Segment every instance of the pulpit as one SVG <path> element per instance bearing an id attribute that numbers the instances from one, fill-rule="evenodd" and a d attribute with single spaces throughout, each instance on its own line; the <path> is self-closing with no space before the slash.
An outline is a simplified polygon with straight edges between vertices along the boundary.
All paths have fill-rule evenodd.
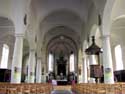
<path id="1" fill-rule="evenodd" d="M 96 78 L 96 82 L 99 82 L 97 81 L 98 79 L 100 83 L 104 82 L 103 79 L 104 75 L 103 70 L 103 66 L 99 65 L 90 65 L 90 77 L 95 78 Z"/>
<path id="2" fill-rule="evenodd" d="M 97 57 L 97 61 L 95 57 L 93 60 L 92 58 L 92 63 L 94 63 L 94 59 L 96 60 L 96 64 L 98 65 L 92 64 L 90 66 L 90 77 L 95 78 L 96 78 L 96 82 L 99 83 L 100 83 L 100 81 L 103 76 L 103 69 L 101 64 L 100 63 L 100 56 L 99 56 L 101 52 L 102 54 L 102 52 L 101 48 L 96 45 L 95 40 L 95 36 L 92 36 L 92 45 L 91 43 L 90 47 L 88 47 L 85 51 L 87 55 L 92 55 L 90 56 L 94 55 L 92 56 Z"/>
<path id="3" fill-rule="evenodd" d="M 117 70 L 119 71 L 114 71 L 114 80 L 118 82 L 125 82 L 125 70 Z"/>
<path id="4" fill-rule="evenodd" d="M 100 65 L 90 65 L 90 77 L 96 78 L 100 78 L 103 77 L 103 67 Z"/>

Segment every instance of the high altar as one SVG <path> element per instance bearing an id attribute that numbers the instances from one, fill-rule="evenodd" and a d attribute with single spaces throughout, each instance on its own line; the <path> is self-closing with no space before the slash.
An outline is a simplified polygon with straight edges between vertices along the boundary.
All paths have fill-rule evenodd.
<path id="1" fill-rule="evenodd" d="M 57 84 L 60 85 L 64 85 L 71 84 L 71 81 L 75 79 L 75 76 L 73 72 L 72 74 L 69 70 L 69 64 L 67 60 L 65 59 L 63 58 L 65 57 L 59 57 L 61 58 L 57 59 L 54 65 L 55 67 L 54 66 L 54 71 L 49 73 L 49 80 L 56 80 Z"/>

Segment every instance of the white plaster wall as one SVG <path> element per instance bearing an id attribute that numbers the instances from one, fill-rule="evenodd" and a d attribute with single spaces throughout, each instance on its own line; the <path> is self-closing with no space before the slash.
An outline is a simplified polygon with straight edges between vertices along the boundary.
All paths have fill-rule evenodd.
<path id="1" fill-rule="evenodd" d="M 55 10 L 64 9 L 68 9 L 74 11 L 79 15 L 79 13 L 81 18 L 85 17 L 88 17 L 86 16 L 87 14 L 87 8 L 89 7 L 89 3 L 91 3 L 86 1 L 84 2 L 83 2 L 80 0 L 75 1 L 77 0 L 67 0 L 69 1 L 65 0 L 61 1 L 62 0 L 53 0 L 52 2 L 48 1 L 45 1 L 41 0 L 41 2 L 39 1 L 40 2 L 36 2 L 35 6 L 37 9 L 35 10 L 39 11 L 37 12 L 39 16 L 39 17 L 41 20 L 40 21 L 46 16 L 50 13 Z M 40 11 L 42 11 L 42 12 L 38 12 Z M 87 18 L 83 18 L 85 19 Z M 82 11 L 84 12 L 81 12 Z"/>
<path id="2" fill-rule="evenodd" d="M 124 3 L 125 5 L 125 0 L 107 0 L 104 10 L 103 15 L 103 22 L 102 20 L 103 24 L 102 25 L 103 35 L 110 35 L 111 25 L 113 20 L 114 20 L 118 17 L 125 14 L 125 7 Z"/>
<path id="3" fill-rule="evenodd" d="M 12 13 L 11 8 L 11 0 L 0 0 L 0 16 L 9 18 L 10 20 L 11 18 L 11 11 Z"/>
<path id="4" fill-rule="evenodd" d="M 122 15 L 125 15 L 125 0 L 115 0 L 115 3 L 112 10 L 112 15 L 111 16 L 112 20 L 114 20 L 118 17 Z"/>
<path id="5" fill-rule="evenodd" d="M 114 3 L 116 0 L 107 0 L 106 3 L 103 14 L 102 21 L 102 34 L 105 35 L 109 35 L 110 34 L 111 22 L 112 24 L 111 20 L 111 16 L 112 10 Z"/>
<path id="6" fill-rule="evenodd" d="M 88 13 L 89 17 L 88 15 L 88 20 L 85 24 L 85 32 L 87 32 L 83 34 L 86 34 L 82 36 L 87 36 L 90 37 L 88 35 L 92 34 L 91 33 L 91 29 L 94 27 L 92 26 L 98 23 L 98 16 L 97 9 L 96 11 L 94 4 L 89 10 L 89 15 Z M 90 39 L 90 41 L 91 41 L 91 40 Z"/>
<path id="7" fill-rule="evenodd" d="M 124 40 L 125 36 L 125 31 L 124 33 L 125 29 L 125 28 L 117 28 L 119 27 L 112 29 L 111 34 L 111 44 L 112 54 L 113 62 L 114 66 L 113 64 L 114 68 L 115 71 L 115 62 L 116 64 L 115 57 L 115 51 L 114 53 L 115 49 L 115 46 L 120 45 L 121 45 L 122 51 L 122 56 L 124 68 L 125 70 L 125 52 L 124 54 L 125 48 L 125 44 Z"/>
<path id="8" fill-rule="evenodd" d="M 113 63 L 114 65 L 113 66 L 115 71 L 115 58 L 114 47 L 119 44 L 122 46 L 123 58 L 123 62 L 125 62 L 124 60 L 125 57 L 124 52 L 125 45 L 124 40 L 125 34 L 123 32 L 125 31 L 124 26 L 124 19 L 121 21 L 117 21 L 117 22 L 115 21 L 120 19 L 119 18 L 123 16 L 125 13 L 125 0 L 107 0 L 103 15 L 103 26 L 102 24 L 103 35 L 111 35 L 111 45 L 112 53 Z M 125 67 L 125 63 L 124 64 L 124 69 Z M 115 23 L 117 24 L 114 24 Z"/>
<path id="9" fill-rule="evenodd" d="M 3 45 L 1 43 L 0 46 L 0 63 L 1 65 L 2 55 L 2 49 Z"/>

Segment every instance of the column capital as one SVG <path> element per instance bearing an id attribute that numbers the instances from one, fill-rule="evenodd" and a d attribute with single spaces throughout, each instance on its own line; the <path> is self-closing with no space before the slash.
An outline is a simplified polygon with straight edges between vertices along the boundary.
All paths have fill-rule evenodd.
<path id="1" fill-rule="evenodd" d="M 28 51 L 32 52 L 35 52 L 35 49 L 31 49 Z"/>
<path id="2" fill-rule="evenodd" d="M 99 38 L 104 39 L 110 38 L 110 35 L 103 35 Z"/>
<path id="3" fill-rule="evenodd" d="M 37 59 L 42 60 L 42 57 L 37 57 Z"/>
<path id="4" fill-rule="evenodd" d="M 24 35 L 23 33 L 22 33 L 15 33 L 15 37 L 22 37 L 23 39 Z"/>
<path id="5" fill-rule="evenodd" d="M 87 56 L 84 52 L 83 54 L 83 58 L 86 58 Z"/>

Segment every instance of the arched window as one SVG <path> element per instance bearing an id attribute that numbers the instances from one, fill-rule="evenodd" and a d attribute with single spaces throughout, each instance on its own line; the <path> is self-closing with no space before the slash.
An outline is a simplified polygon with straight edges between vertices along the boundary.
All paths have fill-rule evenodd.
<path id="1" fill-rule="evenodd" d="M 74 55 L 73 52 L 70 56 L 70 72 L 74 72 Z"/>
<path id="2" fill-rule="evenodd" d="M 119 45 L 118 44 L 115 48 L 115 54 L 116 66 L 116 70 L 122 70 L 123 68 L 123 64 L 122 55 L 121 46 Z"/>
<path id="3" fill-rule="evenodd" d="M 49 53 L 49 71 L 52 72 L 53 70 L 54 57 L 52 53 Z"/>
<path id="4" fill-rule="evenodd" d="M 8 65 L 8 60 L 9 52 L 9 48 L 7 44 L 5 44 L 3 45 L 2 56 L 0 68 L 4 68 L 7 69 Z"/>

